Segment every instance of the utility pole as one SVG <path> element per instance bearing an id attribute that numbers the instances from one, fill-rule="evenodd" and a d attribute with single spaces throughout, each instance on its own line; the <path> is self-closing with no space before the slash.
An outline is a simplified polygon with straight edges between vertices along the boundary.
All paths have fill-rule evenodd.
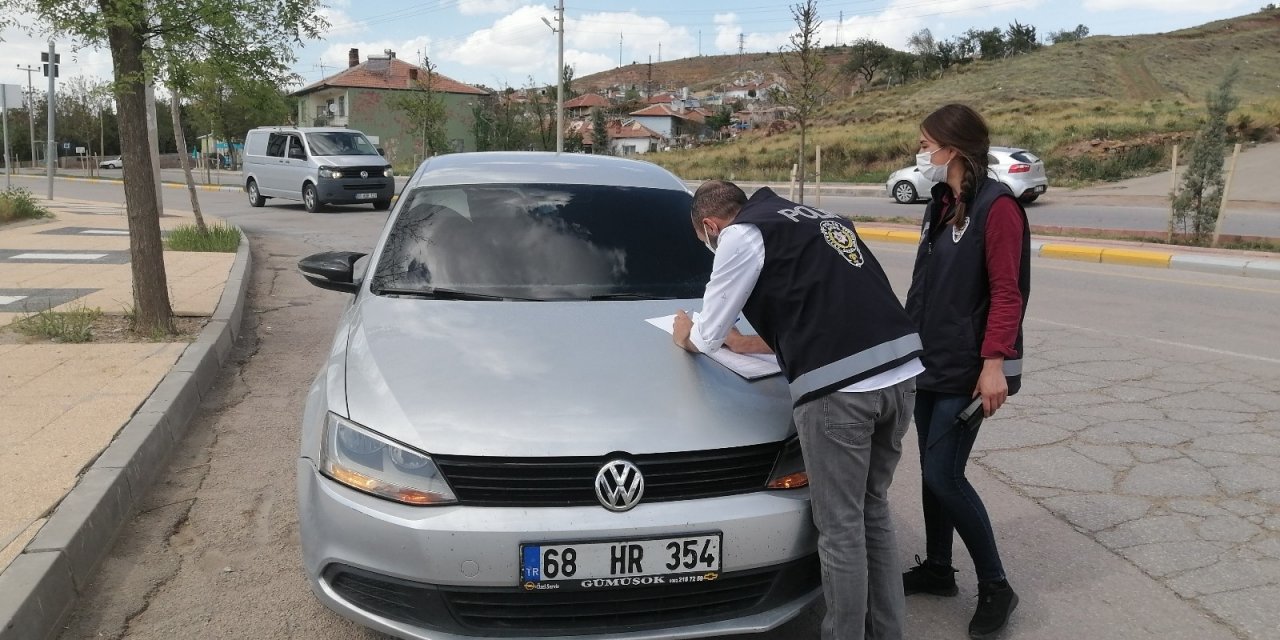
<path id="1" fill-rule="evenodd" d="M 552 26 L 544 17 L 543 22 L 547 24 L 558 37 L 558 49 L 556 74 L 558 79 L 557 87 L 556 136 L 556 153 L 559 154 L 563 152 L 564 141 L 563 110 L 564 94 L 565 90 L 564 81 L 564 1 L 560 0 L 557 7 L 556 26 Z"/>
<path id="2" fill-rule="evenodd" d="M 619 37 L 619 58 L 618 67 L 621 68 L 622 66 L 623 44 L 623 34 L 624 33 L 620 32 Z"/>
<path id="3" fill-rule="evenodd" d="M 837 23 L 836 42 L 837 46 L 843 46 L 841 34 L 843 19 L 843 11 L 840 11 L 839 18 Z"/>
<path id="4" fill-rule="evenodd" d="M 698 35 L 698 56 L 702 58 L 702 40 L 701 31 L 699 28 Z"/>
<path id="5" fill-rule="evenodd" d="M 646 100 L 652 96 L 652 56 L 650 55 L 648 59 L 646 89 Z"/>
<path id="6" fill-rule="evenodd" d="M 658 45 L 658 61 L 660 65 L 662 61 L 662 44 L 659 40 Z"/>
<path id="7" fill-rule="evenodd" d="M 18 64 L 16 68 L 27 72 L 28 78 L 27 113 L 30 131 L 29 136 L 29 143 L 31 154 L 32 169 L 36 167 L 37 158 L 34 134 L 34 91 L 32 83 L 32 73 L 40 69 L 30 65 L 24 67 Z"/>
<path id="8" fill-rule="evenodd" d="M 53 200 L 54 184 L 54 163 L 57 158 L 56 151 L 55 128 L 55 80 L 58 74 L 58 65 L 59 59 L 54 42 L 50 40 L 45 69 L 48 77 L 47 142 L 46 170 L 48 187 L 47 191 L 48 199 Z"/>

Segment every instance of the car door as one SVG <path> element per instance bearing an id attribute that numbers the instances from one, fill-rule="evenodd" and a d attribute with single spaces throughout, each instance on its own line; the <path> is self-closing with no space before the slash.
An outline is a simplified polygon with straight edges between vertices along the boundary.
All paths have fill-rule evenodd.
<path id="1" fill-rule="evenodd" d="M 274 197 L 290 197 L 297 198 L 297 195 L 286 193 L 284 188 L 288 181 L 285 163 L 285 155 L 289 135 L 281 133 L 271 133 L 268 140 L 265 156 L 261 157 L 261 165 L 258 172 L 259 178 L 259 191 L 262 195 Z"/>
<path id="2" fill-rule="evenodd" d="M 284 188 L 288 193 L 287 197 L 300 200 L 303 186 L 310 173 L 310 165 L 307 151 L 299 134 L 288 134 L 288 147 L 285 162 L 286 179 Z"/>

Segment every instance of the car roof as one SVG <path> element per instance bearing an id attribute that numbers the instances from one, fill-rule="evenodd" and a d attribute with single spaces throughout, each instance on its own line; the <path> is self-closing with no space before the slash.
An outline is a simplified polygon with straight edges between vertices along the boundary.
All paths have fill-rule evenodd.
<path id="1" fill-rule="evenodd" d="M 341 127 L 301 127 L 279 126 L 269 126 L 265 127 L 257 127 L 249 131 L 285 132 L 314 133 L 343 132 L 354 133 L 363 133 L 359 130 Z"/>
<path id="2" fill-rule="evenodd" d="M 1014 147 L 995 146 L 991 146 L 989 151 L 1010 155 L 1014 153 L 1027 151 L 1026 149 Z"/>
<path id="3" fill-rule="evenodd" d="M 683 182 L 664 168 L 648 162 L 605 156 L 573 153 L 535 152 L 473 152 L 440 155 L 427 160 L 409 187 L 473 184 L 535 184 L 539 183 L 620 186 L 688 191 Z"/>

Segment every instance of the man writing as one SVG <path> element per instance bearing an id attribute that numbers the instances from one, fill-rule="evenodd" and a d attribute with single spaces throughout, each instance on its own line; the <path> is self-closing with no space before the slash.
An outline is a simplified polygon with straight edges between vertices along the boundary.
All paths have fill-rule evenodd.
<path id="1" fill-rule="evenodd" d="M 674 343 L 692 353 L 711 353 L 723 347 L 739 353 L 775 353 L 791 390 L 794 418 L 809 478 L 813 516 L 818 532 L 827 614 L 822 627 L 824 640 L 902 638 L 905 603 L 887 497 L 914 402 L 914 377 L 922 372 L 920 339 L 879 265 L 858 238 L 850 221 L 783 199 L 765 187 L 748 199 L 742 190 L 729 181 L 704 182 L 694 195 L 691 217 L 696 234 L 716 255 L 697 321 L 679 311 L 674 324 Z M 744 335 L 732 327 L 741 311 L 759 335 Z"/>

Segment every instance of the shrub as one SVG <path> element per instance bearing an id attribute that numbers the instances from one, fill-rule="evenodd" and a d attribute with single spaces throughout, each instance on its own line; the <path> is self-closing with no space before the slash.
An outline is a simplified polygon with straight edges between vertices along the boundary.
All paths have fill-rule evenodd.
<path id="1" fill-rule="evenodd" d="M 182 225 L 171 230 L 167 239 L 166 244 L 168 249 L 174 251 L 207 252 L 235 252 L 238 248 L 240 240 L 240 234 L 239 229 L 224 223 L 207 226 L 206 231 L 202 233 L 196 225 Z"/>
<path id="2" fill-rule="evenodd" d="M 92 326 L 94 321 L 103 314 L 99 308 L 90 309 L 81 307 L 65 311 L 54 311 L 50 308 L 37 313 L 24 315 L 14 322 L 12 326 L 18 331 L 25 335 L 49 339 L 56 342 L 73 343 L 89 342 L 92 338 Z"/>
<path id="3" fill-rule="evenodd" d="M 20 187 L 10 189 L 0 192 L 0 223 L 22 220 L 53 217 L 49 211 L 37 203 L 28 190 Z"/>

